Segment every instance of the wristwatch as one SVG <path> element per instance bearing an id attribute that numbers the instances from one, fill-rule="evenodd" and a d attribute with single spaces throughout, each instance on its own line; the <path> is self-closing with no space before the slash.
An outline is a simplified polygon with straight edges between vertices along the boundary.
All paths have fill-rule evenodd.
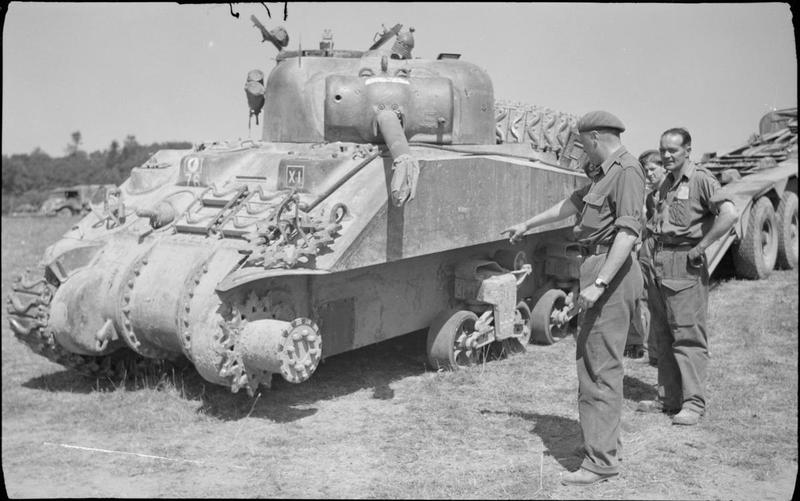
<path id="1" fill-rule="evenodd" d="M 609 284 L 604 280 L 603 279 L 598 277 L 594 282 L 594 285 L 598 287 L 604 288 L 604 289 L 608 287 Z"/>

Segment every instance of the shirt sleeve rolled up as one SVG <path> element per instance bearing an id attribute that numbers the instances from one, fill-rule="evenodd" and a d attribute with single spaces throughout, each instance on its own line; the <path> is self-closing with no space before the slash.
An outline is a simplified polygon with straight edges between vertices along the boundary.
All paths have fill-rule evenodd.
<path id="1" fill-rule="evenodd" d="M 614 199 L 616 206 L 616 218 L 613 225 L 619 229 L 626 229 L 632 232 L 639 238 L 643 226 L 644 190 L 644 177 L 641 169 L 634 166 L 624 168 L 617 181 L 614 194 Z"/>

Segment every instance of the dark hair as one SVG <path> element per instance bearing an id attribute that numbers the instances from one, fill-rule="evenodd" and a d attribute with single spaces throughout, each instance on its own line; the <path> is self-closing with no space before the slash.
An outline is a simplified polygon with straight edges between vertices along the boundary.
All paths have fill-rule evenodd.
<path id="1" fill-rule="evenodd" d="M 639 162 L 643 166 L 653 157 L 660 157 L 660 152 L 654 149 L 650 149 L 643 152 L 638 158 Z"/>
<path id="2" fill-rule="evenodd" d="M 671 128 L 662 133 L 661 137 L 668 135 L 678 135 L 682 137 L 682 146 L 686 147 L 687 146 L 691 146 L 691 136 L 687 129 L 680 127 Z"/>

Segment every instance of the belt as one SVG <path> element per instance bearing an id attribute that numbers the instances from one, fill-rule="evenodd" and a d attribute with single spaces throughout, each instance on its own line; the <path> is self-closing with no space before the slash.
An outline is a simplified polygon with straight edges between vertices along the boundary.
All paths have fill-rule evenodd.
<path id="1" fill-rule="evenodd" d="M 696 242 L 691 242 L 671 243 L 660 241 L 654 238 L 654 250 L 658 251 L 663 250 L 688 251 L 696 245 Z"/>
<path id="2" fill-rule="evenodd" d="M 584 256 L 605 254 L 609 252 L 611 247 L 610 245 L 600 244 L 596 244 L 592 245 L 580 245 L 581 254 Z"/>

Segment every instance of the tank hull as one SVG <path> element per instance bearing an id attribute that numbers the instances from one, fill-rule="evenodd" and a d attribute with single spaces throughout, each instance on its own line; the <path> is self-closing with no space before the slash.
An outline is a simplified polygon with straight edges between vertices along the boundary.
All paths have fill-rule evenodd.
<path id="1" fill-rule="evenodd" d="M 209 215 L 231 209 L 233 195 L 218 193 L 214 183 L 236 170 L 250 192 L 269 193 L 263 207 L 275 207 L 287 191 L 293 193 L 285 160 L 289 153 L 278 144 L 205 154 L 166 152 L 156 157 L 170 164 L 154 174 L 171 182 L 147 190 L 149 172 L 135 174 L 120 190 L 127 206 L 124 222 L 110 224 L 107 211 L 94 211 L 47 251 L 44 261 L 58 287 L 50 303 L 51 320 L 48 327 L 56 343 L 72 353 L 97 357 L 124 347 L 150 358 L 189 357 L 207 379 L 225 385 L 227 380 L 219 375 L 218 323 L 233 321 L 236 309 L 256 308 L 260 315 L 238 313 L 244 320 L 309 318 L 318 324 L 323 339 L 322 358 L 425 328 L 440 311 L 454 306 L 453 271 L 459 262 L 476 257 L 486 258 L 509 245 L 499 238 L 503 226 L 549 207 L 586 181 L 582 175 L 539 162 L 505 158 L 499 148 L 496 155 L 468 156 L 420 148 L 414 150 L 421 167 L 416 199 L 399 208 L 390 202 L 391 158 L 377 155 L 352 175 L 353 159 L 326 164 L 318 158 L 327 155 L 298 149 L 293 158 L 305 158 L 304 189 L 298 197 L 307 204 L 317 204 L 308 214 L 322 220 L 338 205 L 347 208 L 331 244 L 310 262 L 274 265 L 248 262 L 254 245 L 245 238 L 270 211 L 262 208 L 248 219 L 246 203 L 234 207 L 245 222 L 230 216 L 209 233 Z M 146 217 L 136 217 L 136 208 L 167 199 L 181 212 L 170 227 L 153 229 Z M 552 246 L 569 238 L 570 220 L 528 238 L 525 251 L 532 256 L 538 247 Z M 534 274 L 520 291 L 520 297 L 528 296 L 546 277 Z M 197 200 L 215 193 L 220 201 L 199 208 Z M 200 158 L 198 172 L 188 172 L 193 158 Z"/>

